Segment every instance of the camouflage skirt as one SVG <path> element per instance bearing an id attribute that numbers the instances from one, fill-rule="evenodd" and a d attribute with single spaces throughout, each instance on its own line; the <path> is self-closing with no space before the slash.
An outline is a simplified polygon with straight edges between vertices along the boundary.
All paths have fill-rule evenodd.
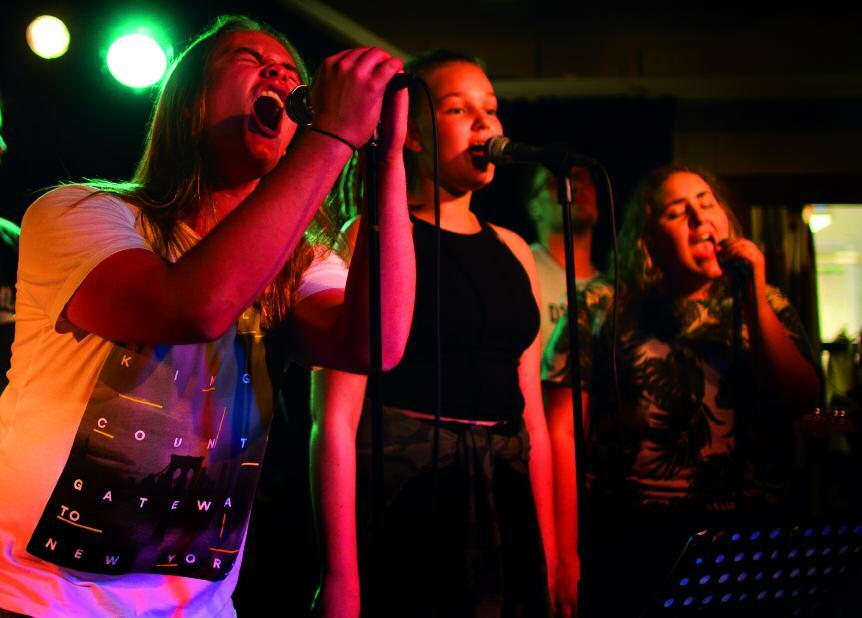
<path id="1" fill-rule="evenodd" d="M 528 474 L 529 438 L 521 419 L 487 426 L 442 421 L 436 493 L 432 461 L 433 421 L 411 417 L 393 408 L 384 408 L 384 488 L 387 507 L 382 521 L 369 526 L 371 486 L 371 446 L 370 421 L 364 413 L 357 441 L 357 512 L 361 541 L 360 554 L 366 615 L 438 616 L 543 616 L 549 613 L 546 567 Z"/>

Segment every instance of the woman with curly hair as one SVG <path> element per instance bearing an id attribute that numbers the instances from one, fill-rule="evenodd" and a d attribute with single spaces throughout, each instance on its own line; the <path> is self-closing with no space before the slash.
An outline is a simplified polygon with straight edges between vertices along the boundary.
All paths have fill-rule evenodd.
<path id="1" fill-rule="evenodd" d="M 605 615 L 634 615 L 643 609 L 680 552 L 693 526 L 726 525 L 734 521 L 725 515 L 765 505 L 770 492 L 749 455 L 754 424 L 761 430 L 789 422 L 791 412 L 814 406 L 819 392 L 818 372 L 799 319 L 783 295 L 766 283 L 765 259 L 755 243 L 743 237 L 720 184 L 707 171 L 676 163 L 652 172 L 642 181 L 626 212 L 620 240 L 620 289 L 617 330 L 619 399 L 614 388 L 612 341 L 613 287 L 602 281 L 589 285 L 580 298 L 578 319 L 587 451 L 591 555 L 588 589 Z M 561 596 L 575 598 L 578 571 L 573 425 L 570 390 L 558 386 L 570 383 L 568 316 L 561 320 L 546 351 L 543 366 L 551 437 L 554 449 Z M 738 286 L 741 321 L 738 337 L 734 337 L 733 286 Z M 612 580 L 637 582 L 624 596 L 614 592 Z M 763 394 L 783 417 L 754 402 Z"/>

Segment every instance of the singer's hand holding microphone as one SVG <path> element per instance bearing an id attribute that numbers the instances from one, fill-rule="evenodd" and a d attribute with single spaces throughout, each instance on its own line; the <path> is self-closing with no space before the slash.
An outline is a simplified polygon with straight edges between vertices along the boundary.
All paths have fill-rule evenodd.
<path id="1" fill-rule="evenodd" d="M 759 300 L 761 295 L 765 299 L 766 284 L 765 269 L 765 259 L 762 253 L 755 243 L 745 238 L 726 238 L 718 243 L 717 250 L 717 258 L 722 271 L 736 284 L 742 286 L 743 290 L 753 292 L 756 296 L 750 300 Z"/>
<path id="2" fill-rule="evenodd" d="M 302 96 L 292 96 L 287 109 L 302 107 L 301 99 L 305 100 L 304 106 L 313 112 L 303 120 L 323 132 L 333 133 L 356 148 L 362 148 L 369 140 L 381 119 L 384 129 L 381 138 L 383 147 L 388 149 L 401 148 L 406 130 L 407 96 L 403 91 L 386 96 L 387 86 L 404 66 L 401 60 L 378 48 L 357 48 L 343 51 L 325 59 L 320 67 L 309 92 Z M 294 114 L 289 111 L 289 115 L 296 121 Z"/>

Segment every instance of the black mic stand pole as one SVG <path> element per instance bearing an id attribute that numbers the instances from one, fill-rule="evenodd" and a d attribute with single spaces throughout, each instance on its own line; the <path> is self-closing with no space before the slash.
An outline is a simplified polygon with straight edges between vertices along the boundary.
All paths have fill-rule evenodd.
<path id="1" fill-rule="evenodd" d="M 753 291 L 753 273 L 748 265 L 741 266 L 729 264 L 730 273 L 729 282 L 732 301 L 732 352 L 733 382 L 737 400 L 737 419 L 744 418 L 747 423 L 753 423 L 757 414 L 763 414 L 765 408 L 761 399 L 762 390 L 755 348 L 757 321 L 752 322 L 754 329 L 748 331 L 750 346 L 747 366 L 743 365 L 744 354 L 743 307 L 746 300 Z M 768 463 L 771 457 L 771 441 L 767 439 L 760 445 L 763 450 L 759 459 L 754 461 L 755 478 L 769 479 Z M 735 499 L 738 507 L 743 504 L 743 488 L 740 483 L 736 490 Z M 750 373 L 753 382 L 748 382 L 744 377 Z"/>
<path id="2" fill-rule="evenodd" d="M 558 180 L 558 200 L 563 212 L 563 219 L 568 311 L 569 359 L 571 371 L 571 385 L 573 408 L 573 417 L 575 456 L 573 463 L 576 467 L 576 489 L 578 501 L 577 523 L 578 529 L 577 549 L 580 561 L 580 577 L 578 585 L 578 618 L 588 618 L 593 614 L 587 597 L 589 589 L 589 558 L 585 548 L 588 528 L 585 465 L 585 440 L 584 433 L 579 340 L 578 331 L 578 314 L 571 211 L 572 203 L 572 186 L 569 170 L 561 168 L 554 171 Z"/>
<path id="3" fill-rule="evenodd" d="M 376 129 L 365 149 L 365 174 L 366 206 L 365 213 L 368 237 L 369 287 L 369 307 L 370 367 L 367 390 L 370 401 L 372 440 L 372 499 L 371 526 L 377 536 L 382 528 L 385 503 L 383 468 L 383 438 L 381 382 L 382 374 L 381 280 L 378 162 L 379 133 Z M 373 564 L 377 563 L 379 556 L 371 554 L 370 558 Z M 372 573 L 379 573 L 379 569 L 372 567 Z M 370 598 L 371 603 L 376 605 L 375 600 Z"/>

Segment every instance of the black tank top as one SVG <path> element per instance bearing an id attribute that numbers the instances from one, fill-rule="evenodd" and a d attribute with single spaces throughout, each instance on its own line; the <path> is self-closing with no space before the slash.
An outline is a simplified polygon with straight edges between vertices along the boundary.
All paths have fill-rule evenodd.
<path id="1" fill-rule="evenodd" d="M 441 288 L 442 416 L 464 419 L 502 421 L 518 418 L 523 412 L 524 400 L 519 386 L 518 371 L 520 356 L 533 341 L 539 329 L 540 317 L 527 274 L 518 260 L 487 223 L 480 221 L 481 230 L 473 235 L 441 231 Z M 417 267 L 416 303 L 411 330 L 402 362 L 383 377 L 383 398 L 386 405 L 433 414 L 434 312 L 434 226 L 413 217 L 413 230 Z"/>

